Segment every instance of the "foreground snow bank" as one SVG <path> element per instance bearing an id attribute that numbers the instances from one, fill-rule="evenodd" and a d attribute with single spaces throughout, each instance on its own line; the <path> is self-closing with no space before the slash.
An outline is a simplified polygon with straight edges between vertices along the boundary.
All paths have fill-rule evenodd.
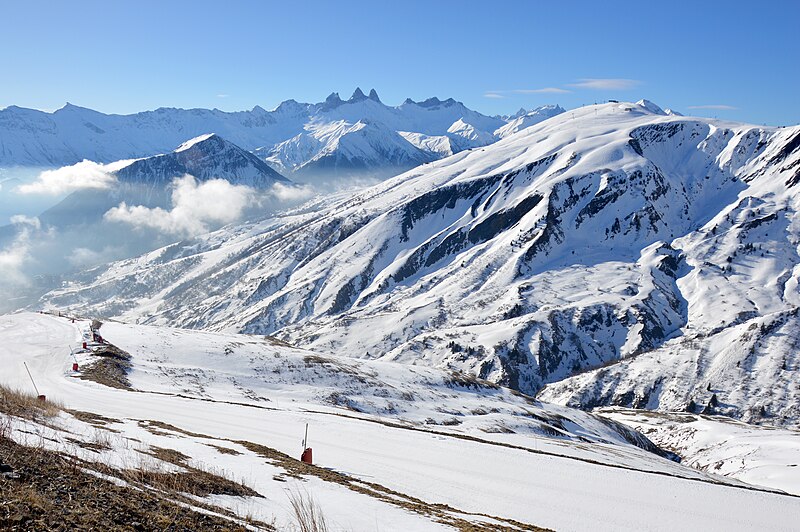
<path id="1" fill-rule="evenodd" d="M 434 530 L 449 526 L 418 510 L 439 508 L 451 522 L 480 522 L 513 528 L 511 521 L 561 530 L 684 529 L 733 530 L 790 530 L 800 517 L 800 498 L 757 489 L 740 482 L 682 466 L 620 440 L 619 434 L 587 414 L 528 400 L 502 389 L 455 381 L 450 373 L 409 372 L 418 368 L 324 358 L 261 338 L 105 323 L 102 336 L 131 354 L 130 389 L 119 389 L 72 378 L 69 348 L 81 342 L 88 323 L 36 314 L 0 316 L 1 383 L 21 388 L 30 384 L 22 362 L 27 362 L 42 392 L 73 409 L 105 416 L 119 437 L 182 453 L 194 463 L 223 470 L 265 497 L 244 501 L 217 494 L 231 512 L 289 526 L 288 492 L 302 488 L 313 494 L 336 529 L 369 530 L 379 526 L 381 530 Z M 317 468 L 303 471 L 296 466 L 306 422 Z M 330 387 L 352 399 L 345 405 L 328 401 Z M 483 431 L 499 424 L 515 428 L 513 433 Z M 393 415 L 379 399 L 401 405 Z M 459 425 L 438 424 L 448 419 L 463 419 Z M 404 392 L 413 394 L 415 400 L 400 401 Z M 487 413 L 464 413 L 482 407 Z M 526 408 L 533 416 L 520 415 Z"/>

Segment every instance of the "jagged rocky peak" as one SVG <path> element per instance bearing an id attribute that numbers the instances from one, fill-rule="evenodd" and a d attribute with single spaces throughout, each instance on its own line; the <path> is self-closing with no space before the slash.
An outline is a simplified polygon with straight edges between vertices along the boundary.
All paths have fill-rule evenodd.
<path id="1" fill-rule="evenodd" d="M 518 118 L 522 116 L 524 116 L 529 113 L 528 112 L 524 107 L 521 107 L 515 114 L 511 115 L 510 114 L 510 118 Z"/>
<path id="2" fill-rule="evenodd" d="M 557 104 L 549 104 L 547 105 L 543 105 L 531 110 L 528 114 L 535 113 L 543 114 L 547 113 L 551 113 L 554 115 L 566 112 L 564 108 Z"/>
<path id="3" fill-rule="evenodd" d="M 355 103 L 367 99 L 367 97 L 360 88 L 361 87 L 357 87 L 348 101 L 348 103 Z"/>
<path id="4" fill-rule="evenodd" d="M 325 100 L 321 106 L 321 110 L 327 110 L 334 109 L 340 106 L 343 102 L 337 92 L 332 92 Z"/>
<path id="5" fill-rule="evenodd" d="M 406 98 L 403 103 L 403 105 L 415 105 L 421 107 L 430 109 L 434 109 L 440 106 L 448 106 L 459 103 L 451 97 L 446 100 L 441 100 L 437 97 L 434 96 L 422 101 L 415 101 L 410 98 Z"/>
<path id="6" fill-rule="evenodd" d="M 528 111 L 517 117 L 517 119 L 527 119 L 534 118 L 539 119 L 552 117 L 564 113 L 565 109 L 556 104 L 549 104 L 534 108 Z"/>
<path id="7" fill-rule="evenodd" d="M 354 103 L 362 101 L 369 99 L 378 103 L 382 103 L 375 89 L 371 89 L 368 96 L 364 94 L 360 87 L 357 87 L 350 98 L 348 99 L 347 103 Z"/>
<path id="8" fill-rule="evenodd" d="M 440 106 L 448 106 L 453 105 L 457 103 L 453 98 L 449 98 L 443 101 L 436 97 L 431 97 L 421 102 L 417 102 L 417 105 L 427 108 L 434 108 Z"/>

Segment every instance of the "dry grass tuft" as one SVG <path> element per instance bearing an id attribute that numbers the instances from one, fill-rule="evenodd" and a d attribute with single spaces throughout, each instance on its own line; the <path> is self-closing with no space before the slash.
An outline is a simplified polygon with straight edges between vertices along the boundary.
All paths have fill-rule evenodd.
<path id="1" fill-rule="evenodd" d="M 291 505 L 295 515 L 295 519 L 300 532 L 328 532 L 328 527 L 325 518 L 318 503 L 309 492 L 302 490 L 291 490 L 288 495 Z"/>
<path id="2" fill-rule="evenodd" d="M 206 444 L 213 448 L 217 450 L 220 454 L 234 455 L 241 455 L 242 453 L 234 449 L 228 447 L 220 446 L 212 444 Z"/>
<path id="3" fill-rule="evenodd" d="M 118 419 L 109 418 L 95 413 L 77 410 L 68 409 L 66 411 L 79 420 L 93 425 L 98 427 L 102 427 L 113 432 L 120 432 L 115 430 L 110 429 L 107 425 L 123 423 Z"/>
<path id="4" fill-rule="evenodd" d="M 0 413 L 0 439 L 6 439 L 10 438 L 12 431 L 12 417 L 3 413 Z"/>
<path id="5" fill-rule="evenodd" d="M 122 478 L 130 483 L 146 485 L 168 493 L 185 493 L 201 497 L 205 497 L 212 494 L 227 495 L 246 497 L 260 497 L 261 495 L 249 487 L 241 483 L 230 479 L 223 470 L 187 464 L 191 458 L 177 450 L 151 446 L 148 451 L 139 451 L 161 462 L 143 459 L 139 466 L 134 468 L 121 470 Z M 178 466 L 182 471 L 165 471 L 163 466 L 164 462 Z"/>
<path id="6" fill-rule="evenodd" d="M 246 532 L 247 528 L 233 515 L 220 515 L 224 510 L 220 508 L 206 508 L 217 515 L 198 513 L 200 503 L 155 490 L 144 490 L 139 486 L 119 486 L 91 474 L 87 470 L 99 471 L 95 464 L 67 458 L 57 452 L 21 446 L 7 439 L 0 438 L 0 454 L 19 476 L 19 479 L 0 479 L 0 530 L 198 530 Z M 270 524 L 254 522 L 256 528 L 266 530 L 275 530 Z"/>
<path id="7" fill-rule="evenodd" d="M 63 404 L 49 400 L 41 401 L 34 395 L 0 385 L 0 412 L 9 416 L 14 416 L 35 421 L 39 421 L 57 416 L 63 409 Z"/>
<path id="8" fill-rule="evenodd" d="M 189 458 L 188 456 L 181 452 L 173 449 L 168 449 L 152 445 L 147 453 L 148 454 L 160 460 L 184 467 Z"/>

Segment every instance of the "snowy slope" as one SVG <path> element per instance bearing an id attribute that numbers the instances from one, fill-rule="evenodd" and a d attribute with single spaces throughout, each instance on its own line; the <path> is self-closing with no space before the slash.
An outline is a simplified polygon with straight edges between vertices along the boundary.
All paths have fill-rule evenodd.
<path id="1" fill-rule="evenodd" d="M 495 131 L 494 135 L 499 138 L 504 138 L 521 130 L 558 115 L 566 111 L 558 105 L 546 105 L 531 110 L 523 112 L 508 118 L 506 125 L 502 126 Z"/>
<path id="2" fill-rule="evenodd" d="M 248 151 L 266 159 L 281 172 L 298 172 L 307 176 L 334 169 L 352 173 L 385 176 L 458 151 L 490 143 L 499 138 L 494 132 L 506 124 L 502 118 L 486 116 L 471 110 L 453 99 L 441 100 L 434 98 L 418 102 L 408 99 L 403 104 L 394 107 L 383 104 L 374 89 L 367 96 L 358 88 L 346 102 L 333 92 L 324 102 L 313 104 L 286 101 L 270 112 L 257 106 L 250 111 L 229 113 L 217 110 L 164 108 L 132 115 L 108 115 L 69 104 L 51 114 L 13 106 L 0 110 L 0 166 L 66 166 L 86 159 L 102 163 L 145 157 L 167 152 L 188 139 L 213 132 Z M 437 137 L 448 137 L 448 130 L 460 121 L 469 124 L 475 131 L 469 135 L 450 135 L 459 142 L 446 150 L 408 141 L 400 132 Z"/>
<path id="3" fill-rule="evenodd" d="M 684 457 L 683 464 L 757 485 L 765 486 L 800 495 L 800 472 L 797 467 L 800 462 L 800 431 L 744 424 L 721 416 L 711 416 L 682 413 L 663 413 L 607 407 L 595 412 L 632 427 L 646 435 L 661 446 L 672 450 Z"/>
<path id="4" fill-rule="evenodd" d="M 273 335 L 318 351 L 455 369 L 534 394 L 547 384 L 543 398 L 575 406 L 620 405 L 683 410 L 692 399 L 700 412 L 716 392 L 719 412 L 757 421 L 790 425 L 797 422 L 796 351 L 797 263 L 796 184 L 800 179 L 800 128 L 766 128 L 667 114 L 650 102 L 594 105 L 556 116 L 488 146 L 425 165 L 314 213 L 301 213 L 212 234 L 189 246 L 181 244 L 94 271 L 46 297 L 44 304 L 159 324 Z"/>
<path id="5" fill-rule="evenodd" d="M 264 498 L 214 497 L 214 502 L 241 516 L 248 515 L 286 529 L 290 520 L 286 492 L 298 489 L 310 491 L 337 530 L 372 529 L 377 521 L 381 530 L 433 530 L 448 526 L 443 516 L 515 530 L 534 525 L 560 530 L 680 529 L 701 528 L 710 530 L 791 529 L 800 515 L 800 499 L 747 486 L 736 481 L 687 468 L 620 441 L 613 430 L 588 414 L 526 400 L 505 390 L 473 386 L 442 386 L 449 373 L 382 362 L 357 362 L 341 357 L 324 357 L 281 345 L 269 339 L 107 323 L 101 329 L 105 337 L 132 354 L 131 390 L 111 388 L 72 377 L 68 347 L 78 347 L 87 331 L 88 322 L 26 313 L 0 317 L 1 362 L 6 370 L 0 376 L 0 383 L 24 388 L 30 382 L 21 361 L 26 361 L 42 393 L 71 409 L 105 416 L 97 426 L 64 414 L 50 427 L 15 419 L 12 438 L 122 465 L 152 446 L 176 450 L 192 458 L 192 463 L 243 480 Z M 297 455 L 306 422 L 317 469 L 285 470 L 292 465 L 271 450 Z M 356 405 L 395 403 L 398 411 L 361 412 L 321 399 L 331 387 L 346 393 Z M 484 416 L 520 428 L 520 432 L 483 432 Z M 463 424 L 432 424 L 418 420 L 425 413 L 463 418 Z M 79 449 L 73 442 L 83 440 L 108 446 L 100 456 Z M 560 414 L 563 433 L 544 435 L 539 429 L 557 420 Z M 481 404 L 487 413 L 454 414 L 444 411 Z M 91 354 L 78 354 L 84 369 Z"/>

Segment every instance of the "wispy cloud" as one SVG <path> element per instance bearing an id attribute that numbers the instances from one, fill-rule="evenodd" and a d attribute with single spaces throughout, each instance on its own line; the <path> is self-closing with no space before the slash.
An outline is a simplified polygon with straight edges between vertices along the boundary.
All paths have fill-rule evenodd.
<path id="1" fill-rule="evenodd" d="M 216 95 L 218 99 L 219 98 L 228 98 L 229 96 L 229 94 L 221 93 Z"/>
<path id="2" fill-rule="evenodd" d="M 686 108 L 690 109 L 694 109 L 703 110 L 701 109 L 710 110 L 738 110 L 738 108 L 733 106 L 722 104 L 706 104 L 708 105 L 703 105 L 689 106 Z"/>
<path id="3" fill-rule="evenodd" d="M 15 226 L 17 233 L 14 239 L 7 247 L 0 249 L 0 270 L 4 271 L 0 281 L 0 289 L 7 289 L 13 286 L 25 286 L 30 282 L 25 269 L 31 261 L 31 252 L 33 237 L 42 228 L 38 218 L 33 218 L 20 215 L 11 217 L 11 223 Z"/>
<path id="4" fill-rule="evenodd" d="M 125 251 L 122 247 L 106 246 L 99 250 L 95 250 L 88 248 L 79 246 L 71 250 L 66 257 L 69 264 L 76 268 L 87 268 L 96 265 L 110 262 L 123 255 Z"/>
<path id="5" fill-rule="evenodd" d="M 501 99 L 506 98 L 506 95 L 511 94 L 565 94 L 573 92 L 567 89 L 556 87 L 543 87 L 545 88 L 525 89 L 497 90 L 489 91 L 484 94 L 485 98 Z"/>
<path id="6" fill-rule="evenodd" d="M 576 82 L 568 85 L 568 86 L 579 89 L 602 90 L 627 90 L 632 89 L 641 84 L 641 81 L 632 79 L 616 78 L 582 78 Z"/>
<path id="7" fill-rule="evenodd" d="M 309 185 L 296 185 L 288 186 L 276 182 L 268 192 L 268 194 L 283 202 L 294 202 L 307 200 L 317 194 L 314 188 Z"/>
<path id="8" fill-rule="evenodd" d="M 555 87 L 543 87 L 545 88 L 529 89 L 517 89 L 510 91 L 517 94 L 537 94 L 542 93 L 549 94 L 562 94 L 571 93 L 572 91 L 566 89 Z"/>
<path id="9" fill-rule="evenodd" d="M 38 230 L 42 227 L 40 221 L 37 217 L 31 217 L 19 214 L 21 215 L 15 215 L 10 217 L 10 222 L 14 225 L 19 227 L 23 227 L 28 226 Z"/>

